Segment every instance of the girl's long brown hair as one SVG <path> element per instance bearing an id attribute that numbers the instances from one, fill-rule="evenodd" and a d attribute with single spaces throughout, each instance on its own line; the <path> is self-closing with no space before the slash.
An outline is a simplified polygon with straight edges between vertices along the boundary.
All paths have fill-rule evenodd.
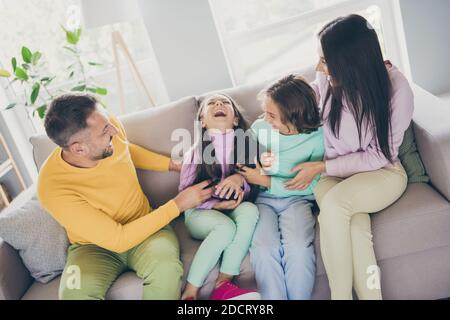
<path id="1" fill-rule="evenodd" d="M 203 160 L 203 150 L 209 150 L 209 147 L 212 142 L 209 136 L 206 128 L 202 128 L 201 131 L 200 140 L 196 144 L 197 148 L 201 146 L 201 150 L 194 150 L 201 155 L 201 163 L 197 164 L 195 176 L 194 184 L 199 183 L 206 180 L 210 180 L 214 182 L 220 181 L 222 176 L 222 170 L 221 165 L 216 158 L 212 165 Z M 244 155 L 237 154 L 238 148 L 238 140 L 235 132 L 234 137 L 233 154 L 232 163 L 228 164 L 228 168 L 229 176 L 238 173 L 239 169 L 237 163 L 250 167 L 254 167 L 254 162 L 253 158 L 255 155 L 250 155 L 250 143 L 252 143 L 247 135 L 245 135 L 245 150 Z M 242 109 L 230 96 L 221 93 L 220 95 L 230 100 L 233 109 L 236 117 L 238 118 L 238 123 L 233 128 L 233 130 L 242 129 L 245 133 L 250 128 L 247 120 L 243 115 Z M 196 117 L 197 121 L 201 121 L 201 117 L 204 110 L 209 99 L 207 96 L 202 102 L 198 110 Z M 259 190 L 259 186 L 251 185 L 251 191 L 248 200 L 253 201 L 255 200 Z M 259 162 L 260 149 L 258 144 L 257 158 Z M 215 151 L 213 147 L 211 154 L 215 158 Z"/>

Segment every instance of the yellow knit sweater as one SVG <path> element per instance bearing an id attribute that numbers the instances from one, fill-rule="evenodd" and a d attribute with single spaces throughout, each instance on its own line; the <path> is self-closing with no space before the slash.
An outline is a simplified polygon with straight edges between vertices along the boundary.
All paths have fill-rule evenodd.
<path id="1" fill-rule="evenodd" d="M 62 149 L 58 147 L 49 157 L 41 168 L 38 181 L 38 197 L 43 206 L 66 230 L 71 243 L 88 244 L 94 244 L 111 251 L 118 252 L 124 252 L 139 244 L 151 235 L 167 225 L 170 221 L 179 216 L 180 212 L 174 200 L 171 200 L 157 209 L 153 211 L 137 179 L 136 168 L 157 171 L 168 171 L 170 159 L 128 142 L 124 128 L 117 118 L 110 118 L 111 123 L 117 128 L 119 133 L 113 137 L 112 141 L 114 148 L 114 155 L 99 161 L 95 168 L 78 168 L 67 163 L 61 158 Z"/>

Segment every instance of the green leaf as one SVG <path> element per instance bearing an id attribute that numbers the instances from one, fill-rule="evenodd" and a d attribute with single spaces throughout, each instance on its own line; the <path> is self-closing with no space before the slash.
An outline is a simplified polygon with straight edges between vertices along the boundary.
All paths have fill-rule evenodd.
<path id="1" fill-rule="evenodd" d="M 97 87 L 96 89 L 96 93 L 102 95 L 107 95 L 107 89 L 105 88 Z"/>
<path id="2" fill-rule="evenodd" d="M 79 28 L 74 31 L 70 31 L 61 26 L 64 31 L 66 34 L 66 40 L 69 44 L 76 45 L 78 42 L 81 35 L 81 29 Z"/>
<path id="3" fill-rule="evenodd" d="M 1 69 L 0 70 L 0 77 L 10 77 L 11 75 L 7 70 Z"/>
<path id="4" fill-rule="evenodd" d="M 26 81 L 27 79 L 28 81 L 28 73 L 27 75 L 26 71 L 19 67 L 16 67 L 15 74 L 18 79 Z"/>
<path id="5" fill-rule="evenodd" d="M 74 91 L 85 91 L 86 89 L 86 85 L 80 85 L 76 86 L 69 90 Z"/>
<path id="6" fill-rule="evenodd" d="M 30 50 L 30 49 L 26 48 L 28 47 L 23 46 L 21 51 L 23 60 L 27 63 L 31 63 L 32 54 Z"/>
<path id="7" fill-rule="evenodd" d="M 55 77 L 54 75 L 53 77 L 49 78 L 51 77 L 45 77 L 41 78 L 40 82 L 41 80 L 41 82 L 45 82 L 45 85 L 47 85 L 56 78 Z"/>
<path id="8" fill-rule="evenodd" d="M 11 103 L 4 109 L 7 110 L 14 108 L 17 104 L 18 103 L 16 103 Z"/>
<path id="9" fill-rule="evenodd" d="M 86 90 L 90 92 L 95 93 L 97 92 L 97 88 L 93 87 L 87 87 Z"/>
<path id="10" fill-rule="evenodd" d="M 11 60 L 12 68 L 13 66 L 13 71 L 15 72 L 17 64 L 17 61 L 15 57 L 14 56 Z"/>
<path id="11" fill-rule="evenodd" d="M 40 86 L 40 84 L 39 83 L 35 83 L 32 88 L 32 92 L 30 96 L 30 100 L 32 105 L 34 104 L 39 94 Z"/>
<path id="12" fill-rule="evenodd" d="M 93 62 L 88 62 L 89 65 L 96 66 L 101 66 L 102 64 L 101 63 Z"/>
<path id="13" fill-rule="evenodd" d="M 32 64 L 35 65 L 37 64 L 39 60 L 42 56 L 42 54 L 40 52 L 36 51 L 36 52 L 32 54 L 31 61 Z"/>
<path id="14" fill-rule="evenodd" d="M 44 119 L 47 107 L 47 105 L 45 104 L 35 109 L 35 111 L 39 112 L 38 113 L 38 116 L 42 119 Z"/>

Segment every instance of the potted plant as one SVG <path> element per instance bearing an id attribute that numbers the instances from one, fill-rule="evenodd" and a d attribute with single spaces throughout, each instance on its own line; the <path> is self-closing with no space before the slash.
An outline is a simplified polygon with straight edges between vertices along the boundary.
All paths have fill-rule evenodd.
<path id="1" fill-rule="evenodd" d="M 70 90 L 52 89 L 51 84 L 57 76 L 46 73 L 42 52 L 36 51 L 34 52 L 25 46 L 21 47 L 21 61 L 15 57 L 11 57 L 11 62 L 12 72 L 0 68 L 0 77 L 4 77 L 10 79 L 9 86 L 15 86 L 17 99 L 5 107 L 6 110 L 11 109 L 19 105 L 23 105 L 27 110 L 27 115 L 34 117 L 37 115 L 40 119 L 43 119 L 48 106 L 55 96 L 68 91 L 79 92 L 88 92 L 98 95 L 107 95 L 107 89 L 96 84 L 92 78 L 87 75 L 88 68 L 101 66 L 101 63 L 89 61 L 85 62 L 82 58 L 82 53 L 78 45 L 82 29 L 78 28 L 72 31 L 68 30 L 62 26 L 62 29 L 65 33 L 66 42 L 62 48 L 67 51 L 70 56 L 72 61 L 67 67 L 66 80 L 76 84 Z"/>

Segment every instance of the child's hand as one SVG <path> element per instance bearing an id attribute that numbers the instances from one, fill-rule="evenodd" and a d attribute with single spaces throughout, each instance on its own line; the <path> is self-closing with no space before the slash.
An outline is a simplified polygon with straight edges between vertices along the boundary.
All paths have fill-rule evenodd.
<path id="1" fill-rule="evenodd" d="M 262 167 L 265 170 L 270 170 L 275 160 L 275 155 L 270 151 L 262 153 L 260 159 Z"/>
<path id="2" fill-rule="evenodd" d="M 237 199 L 242 188 L 244 180 L 242 176 L 238 174 L 234 174 L 221 181 L 220 183 L 215 186 L 215 190 L 214 194 L 219 197 L 221 198 L 230 199 L 233 193 L 235 194 L 234 199 Z"/>
<path id="3" fill-rule="evenodd" d="M 263 170 L 259 164 L 260 163 L 256 162 L 256 166 L 254 169 L 240 164 L 237 165 L 240 171 L 239 174 L 240 174 L 245 178 L 248 183 L 258 185 L 265 187 L 270 188 L 271 182 L 270 176 L 265 175 L 263 174 Z"/>
<path id="4" fill-rule="evenodd" d="M 291 190 L 303 190 L 307 188 L 315 177 L 323 172 L 327 171 L 326 170 L 325 162 L 307 162 L 299 164 L 289 171 L 294 172 L 298 172 L 298 174 L 291 180 L 285 183 L 286 189 Z"/>
<path id="5" fill-rule="evenodd" d="M 228 200 L 217 202 L 213 207 L 213 209 L 222 210 L 233 210 L 238 207 L 241 203 L 243 199 L 244 195 L 244 193 L 245 192 L 241 191 L 240 192 L 237 199 L 235 200 Z"/>

